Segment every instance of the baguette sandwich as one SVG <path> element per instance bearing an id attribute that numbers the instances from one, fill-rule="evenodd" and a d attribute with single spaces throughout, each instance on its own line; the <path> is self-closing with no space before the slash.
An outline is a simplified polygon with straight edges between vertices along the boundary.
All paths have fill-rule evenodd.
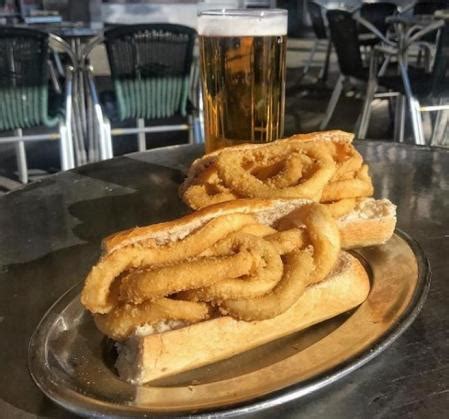
<path id="1" fill-rule="evenodd" d="M 189 169 L 185 180 L 179 189 L 179 193 L 184 202 L 193 209 L 198 209 L 217 203 L 237 199 L 255 198 L 260 199 L 288 199 L 301 198 L 331 205 L 338 212 L 353 208 L 357 199 L 368 197 L 373 194 L 373 185 L 362 157 L 352 144 L 353 134 L 342 131 L 334 130 L 295 135 L 291 137 L 264 144 L 245 144 L 221 149 L 203 156 L 194 161 Z"/>
<path id="2" fill-rule="evenodd" d="M 84 306 L 91 312 L 100 331 L 121 344 L 116 365 L 120 377 L 131 383 L 140 384 L 222 360 L 298 331 L 347 311 L 363 302 L 369 293 L 368 276 L 359 261 L 343 250 L 384 243 L 392 236 L 396 222 L 395 207 L 390 201 L 365 198 L 357 201 L 355 207 L 340 217 L 334 217 L 325 205 L 304 199 L 236 200 L 213 205 L 173 221 L 124 231 L 103 240 L 103 256 L 87 276 L 81 299 Z"/>

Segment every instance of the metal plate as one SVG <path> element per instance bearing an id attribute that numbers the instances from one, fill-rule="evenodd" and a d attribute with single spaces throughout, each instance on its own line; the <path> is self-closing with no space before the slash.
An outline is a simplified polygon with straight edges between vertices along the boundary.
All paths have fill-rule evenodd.
<path id="1" fill-rule="evenodd" d="M 356 309 L 302 331 L 221 362 L 172 377 L 158 380 L 143 386 L 133 386 L 120 380 L 114 372 L 114 348 L 96 329 L 91 318 L 79 303 L 80 284 L 71 289 L 54 304 L 43 318 L 31 339 L 29 349 L 29 367 L 34 380 L 48 397 L 69 410 L 92 417 L 127 417 L 140 416 L 146 413 L 206 414 L 212 411 L 217 414 L 229 416 L 258 411 L 298 398 L 334 382 L 367 362 L 386 348 L 411 324 L 423 305 L 430 283 L 430 271 L 427 260 L 416 242 L 398 230 L 386 245 L 362 249 L 356 252 L 364 262 L 371 277 L 371 289 L 368 299 Z"/>

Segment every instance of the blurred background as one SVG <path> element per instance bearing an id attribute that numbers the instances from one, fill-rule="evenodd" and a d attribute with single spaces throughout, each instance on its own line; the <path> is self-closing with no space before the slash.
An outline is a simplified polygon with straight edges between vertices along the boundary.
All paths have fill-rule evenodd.
<path id="1" fill-rule="evenodd" d="M 3 27 L 30 28 L 53 34 L 64 42 L 70 53 L 57 45 L 48 55 L 48 113 L 52 114 L 52 108 L 62 107 L 62 113 L 72 112 L 61 103 L 67 99 L 64 95 L 67 78 L 66 66 L 73 66 L 70 59 L 81 65 L 73 71 L 72 108 L 81 112 L 96 112 L 96 105 L 100 106 L 102 114 L 107 115 L 113 131 L 113 156 L 136 152 L 143 141 L 147 149 L 197 141 L 188 130 L 143 133 L 137 138 L 136 133 L 121 135 L 123 129 L 136 127 L 136 118 L 123 118 L 117 105 L 117 95 L 107 50 L 101 39 L 105 30 L 119 26 L 158 22 L 183 25 L 196 29 L 197 11 L 218 8 L 282 8 L 288 10 L 288 37 L 285 136 L 324 128 L 356 131 L 360 126 L 361 113 L 367 92 L 371 51 L 383 45 L 392 49 L 400 40 L 397 29 L 405 31 L 403 24 L 387 20 L 392 16 L 412 17 L 420 14 L 426 16 L 434 15 L 435 11 L 445 9 L 445 2 L 415 2 L 405 1 L 377 2 L 347 1 L 343 2 L 296 0 L 201 1 L 183 0 L 130 1 L 120 0 L 41 0 L 0 0 L 0 22 Z M 24 142 L 0 141 L 0 193 L 5 193 L 20 186 L 61 170 L 60 143 L 54 139 L 39 138 Z M 406 108 L 387 95 L 396 86 L 385 82 L 383 96 L 371 98 L 369 123 L 364 132 L 363 138 L 417 143 Z M 432 64 L 435 59 L 439 38 L 433 31 L 424 41 L 421 37 L 410 47 L 410 60 L 428 74 L 432 74 Z M 350 40 L 341 39 L 341 29 L 337 22 L 347 15 L 357 30 L 357 52 L 341 52 Z M 75 140 L 82 143 L 88 137 L 97 135 L 88 114 L 72 129 L 79 131 Z M 186 115 L 168 115 L 164 117 L 145 118 L 145 126 L 183 124 Z M 189 105 L 194 115 L 201 120 L 197 86 L 191 85 Z M 357 60 L 361 57 L 364 74 L 358 78 L 354 70 L 341 68 L 345 61 Z M 396 65 L 393 71 L 397 76 L 397 51 L 390 52 L 390 56 L 384 55 L 381 63 L 385 68 Z M 4 125 L 2 135 L 7 138 L 24 134 L 22 128 Z M 26 126 L 31 136 L 44 135 L 48 130 L 48 126 Z M 328 10 L 340 10 L 346 13 L 336 18 L 334 26 L 329 25 Z M 425 134 L 435 121 L 424 115 L 423 122 Z M 361 16 L 373 25 L 373 31 L 354 19 Z M 398 135 L 398 112 L 403 114 L 402 133 Z M 78 163 L 98 160 L 93 149 L 92 160 L 87 154 Z M 417 3 L 434 3 L 428 9 L 418 10 Z M 90 96 L 93 91 L 97 98 L 89 100 L 79 95 Z M 5 112 L 14 108 L 4 101 Z M 90 71 L 92 76 L 91 85 L 88 76 L 84 71 Z M 369 9 L 374 4 L 382 4 L 376 9 Z M 422 29 L 422 25 L 417 27 L 415 33 Z M 330 101 L 333 91 L 335 100 Z"/>

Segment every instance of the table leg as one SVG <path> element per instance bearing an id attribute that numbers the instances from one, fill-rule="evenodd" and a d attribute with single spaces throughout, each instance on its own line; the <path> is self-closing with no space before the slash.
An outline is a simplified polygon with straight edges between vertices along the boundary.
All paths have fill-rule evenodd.
<path id="1" fill-rule="evenodd" d="M 394 125 L 394 140 L 397 142 L 403 143 L 404 139 L 405 121 L 405 99 L 402 95 L 398 95 L 396 98 L 395 120 Z"/>

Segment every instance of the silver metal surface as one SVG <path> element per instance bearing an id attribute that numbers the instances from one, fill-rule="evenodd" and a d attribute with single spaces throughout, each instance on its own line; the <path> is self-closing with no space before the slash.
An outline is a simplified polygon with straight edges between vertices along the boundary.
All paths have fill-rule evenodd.
<path id="1" fill-rule="evenodd" d="M 178 186 L 192 161 L 203 154 L 203 145 L 182 145 L 156 149 L 85 166 L 49 177 L 24 188 L 0 197 L 0 333 L 0 417 L 27 419 L 75 419 L 79 416 L 60 407 L 44 395 L 34 383 L 27 368 L 28 344 L 37 324 L 48 309 L 60 296 L 83 278 L 98 257 L 102 238 L 116 231 L 176 218 L 186 213 L 187 209 L 177 197 Z M 359 141 L 355 145 L 369 165 L 377 196 L 391 199 L 397 206 L 399 228 L 413 236 L 423 248 L 432 268 L 432 283 L 426 303 L 416 320 L 388 349 L 365 365 L 334 384 L 296 400 L 253 413 L 241 409 L 244 419 L 300 418 L 317 419 L 379 418 L 443 418 L 449 409 L 449 320 L 448 311 L 449 291 L 449 149 L 421 147 L 382 141 Z"/>
<path id="2" fill-rule="evenodd" d="M 386 245 L 357 250 L 371 277 L 371 290 L 366 302 L 350 313 L 344 314 L 308 329 L 226 360 L 189 372 L 152 382 L 144 386 L 134 386 L 118 379 L 113 366 L 113 347 L 96 328 L 92 319 L 79 302 L 80 284 L 68 291 L 46 314 L 31 338 L 29 349 L 29 367 L 35 382 L 47 396 L 62 406 L 79 414 L 98 417 L 128 417 L 151 413 L 191 413 L 205 411 L 224 416 L 260 411 L 302 397 L 338 380 L 361 366 L 384 350 L 411 324 L 423 305 L 430 283 L 430 272 L 427 260 L 416 243 L 399 231 Z M 228 388 L 239 389 L 230 398 Z"/>

